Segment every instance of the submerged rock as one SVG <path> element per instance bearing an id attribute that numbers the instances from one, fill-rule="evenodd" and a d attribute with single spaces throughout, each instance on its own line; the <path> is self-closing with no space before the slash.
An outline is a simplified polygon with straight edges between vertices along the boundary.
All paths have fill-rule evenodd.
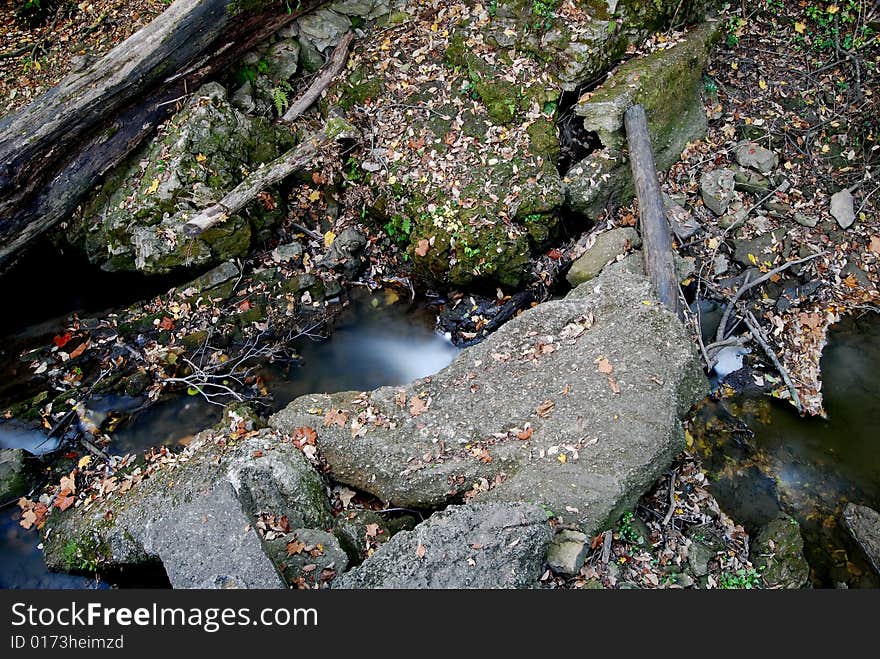
<path id="1" fill-rule="evenodd" d="M 317 430 L 317 446 L 334 479 L 373 494 L 398 506 L 424 508 L 441 506 L 463 495 L 478 501 L 533 501 L 574 522 L 591 535 L 631 507 L 684 446 L 680 419 L 708 388 L 698 357 L 682 325 L 656 299 L 647 279 L 627 272 L 607 272 L 571 292 L 565 299 L 543 303 L 507 323 L 482 343 L 466 349 L 442 372 L 403 387 L 300 397 L 270 419 L 271 425 L 287 433 L 304 426 Z"/>
<path id="2" fill-rule="evenodd" d="M 282 203 L 270 211 L 259 201 L 251 204 L 247 209 L 193 239 L 183 234 L 182 227 L 193 213 L 221 198 L 261 163 L 268 162 L 293 145 L 294 140 L 289 131 L 262 118 L 249 118 L 228 103 L 225 90 L 215 82 L 200 88 L 153 140 L 145 145 L 111 175 L 97 194 L 85 204 L 81 217 L 73 223 L 69 239 L 84 250 L 90 261 L 109 271 L 136 270 L 148 273 L 165 273 L 176 269 L 218 263 L 246 253 L 254 242 L 267 236 L 267 230 L 285 211 Z"/>
<path id="3" fill-rule="evenodd" d="M 804 543 L 798 523 L 792 518 L 781 513 L 777 518 L 770 522 L 761 529 L 751 548 L 751 562 L 759 570 L 764 581 L 770 587 L 790 589 L 804 588 L 809 585 L 809 566 L 803 554 Z"/>
<path id="4" fill-rule="evenodd" d="M 451 507 L 435 514 L 412 530 L 398 533 L 363 563 L 338 579 L 333 587 L 351 589 L 382 588 L 456 589 L 469 588 L 535 588 L 543 569 L 543 558 L 552 536 L 546 513 L 535 504 L 484 503 Z"/>
<path id="5" fill-rule="evenodd" d="M 25 451 L 18 449 L 0 449 L 0 501 L 4 502 L 26 494 L 29 488 L 29 478 Z"/>
<path id="6" fill-rule="evenodd" d="M 875 572 L 880 576 L 880 513 L 866 506 L 857 505 L 849 502 L 843 510 L 843 524 L 864 552 Z"/>
<path id="7" fill-rule="evenodd" d="M 44 558 L 50 569 L 74 571 L 84 564 L 100 569 L 121 568 L 161 562 L 174 588 L 250 587 L 283 587 L 283 582 L 262 547 L 261 540 L 254 527 L 261 513 L 287 517 L 293 527 L 327 528 L 330 523 L 330 511 L 323 481 L 299 450 L 288 440 L 269 429 L 250 433 L 246 439 L 233 439 L 226 432 L 208 431 L 199 434 L 180 456 L 160 467 L 122 494 L 116 491 L 88 505 L 50 514 L 43 530 Z"/>

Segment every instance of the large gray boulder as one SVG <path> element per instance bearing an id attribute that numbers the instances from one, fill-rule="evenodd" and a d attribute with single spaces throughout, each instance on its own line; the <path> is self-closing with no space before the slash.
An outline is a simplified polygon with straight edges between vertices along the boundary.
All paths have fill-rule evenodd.
<path id="1" fill-rule="evenodd" d="M 335 479 L 402 507 L 427 508 L 442 506 L 465 494 L 479 501 L 535 502 L 579 525 L 584 533 L 594 533 L 632 506 L 684 447 L 681 418 L 708 391 L 700 360 L 687 333 L 672 313 L 659 304 L 646 278 L 623 271 L 610 271 L 572 291 L 565 299 L 545 303 L 523 313 L 480 344 L 464 350 L 444 371 L 401 388 L 385 387 L 372 391 L 301 396 L 269 420 L 271 425 L 285 432 L 311 426 L 318 434 L 317 447 Z"/>
<path id="2" fill-rule="evenodd" d="M 865 506 L 848 503 L 843 512 L 843 524 L 862 549 L 876 572 L 880 575 L 880 513 L 873 509 Z"/>
<path id="3" fill-rule="evenodd" d="M 527 588 L 537 586 L 542 572 L 545 552 L 552 536 L 546 513 L 538 506 L 526 504 L 474 504 L 450 507 L 433 515 L 413 530 L 400 532 L 378 550 L 360 566 L 345 574 L 333 586 L 338 588 L 355 589 L 381 588 L 442 589 L 481 588 Z"/>
<path id="4" fill-rule="evenodd" d="M 200 433 L 182 454 L 157 467 L 122 494 L 117 490 L 93 502 L 50 515 L 43 530 L 44 558 L 50 569 L 74 571 L 88 565 L 91 569 L 123 568 L 161 562 L 174 588 L 246 587 L 251 588 L 284 587 L 284 582 L 263 549 L 261 539 L 255 529 L 260 515 L 286 516 L 292 526 L 327 528 L 332 522 L 323 480 L 292 442 L 275 431 L 261 430 L 245 438 L 230 437 L 229 433 L 213 430 Z"/>
<path id="5" fill-rule="evenodd" d="M 621 227 L 598 234 L 594 243 L 584 254 L 574 261 L 566 277 L 568 282 L 573 286 L 579 285 L 596 277 L 607 263 L 630 250 L 641 246 L 641 240 L 635 229 L 628 227 Z"/>

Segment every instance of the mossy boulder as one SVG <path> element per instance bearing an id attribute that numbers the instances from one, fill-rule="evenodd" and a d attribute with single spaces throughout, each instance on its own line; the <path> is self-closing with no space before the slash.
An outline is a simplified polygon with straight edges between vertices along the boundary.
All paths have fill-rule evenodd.
<path id="1" fill-rule="evenodd" d="M 762 528 L 752 546 L 750 560 L 759 571 L 765 583 L 770 587 L 790 589 L 797 589 L 807 587 L 809 583 L 810 568 L 803 554 L 804 543 L 798 522 L 787 515 L 781 514 Z"/>
<path id="2" fill-rule="evenodd" d="M 23 495 L 28 491 L 30 481 L 28 467 L 26 463 L 26 453 L 20 449 L 0 449 L 0 501 L 7 501 Z"/>
<path id="3" fill-rule="evenodd" d="M 108 271 L 135 270 L 147 273 L 164 273 L 183 268 L 219 263 L 246 253 L 254 243 L 267 237 L 271 227 L 285 212 L 281 202 L 272 210 L 259 201 L 196 238 L 186 237 L 182 231 L 183 224 L 198 210 L 220 199 L 256 167 L 275 158 L 294 144 L 294 136 L 285 128 L 277 126 L 262 118 L 249 118 L 228 103 L 225 90 L 219 84 L 211 83 L 199 89 L 183 109 L 161 128 L 159 134 L 112 174 L 101 189 L 85 205 L 80 218 L 74 222 L 70 232 L 70 240 L 84 250 L 90 260 Z M 277 203 L 281 195 L 274 194 Z"/>

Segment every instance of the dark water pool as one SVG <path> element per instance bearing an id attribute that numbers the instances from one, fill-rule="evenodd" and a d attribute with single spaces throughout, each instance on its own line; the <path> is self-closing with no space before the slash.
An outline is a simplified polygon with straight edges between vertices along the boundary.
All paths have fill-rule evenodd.
<path id="1" fill-rule="evenodd" d="M 767 398 L 756 399 L 740 398 L 705 405 L 699 413 L 697 442 L 705 457 L 705 464 L 715 477 L 714 492 L 721 506 L 734 518 L 755 530 L 782 509 L 801 523 L 814 584 L 826 587 L 843 584 L 853 587 L 880 587 L 880 583 L 837 520 L 847 501 L 880 508 L 880 328 L 880 314 L 868 313 L 845 319 L 832 328 L 821 364 L 827 419 L 802 419 L 790 405 Z"/>

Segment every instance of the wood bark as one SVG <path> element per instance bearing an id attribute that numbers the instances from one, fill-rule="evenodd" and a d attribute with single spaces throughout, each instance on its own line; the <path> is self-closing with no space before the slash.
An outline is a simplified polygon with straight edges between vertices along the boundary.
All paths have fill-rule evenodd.
<path id="1" fill-rule="evenodd" d="M 233 63 L 238 57 L 299 16 L 323 4 L 323 0 L 304 0 L 288 13 L 281 2 L 266 2 L 255 9 L 236 13 L 237 0 L 177 0 L 156 19 L 82 71 L 75 72 L 20 111 L 0 121 L 0 268 L 6 267 L 19 251 L 74 211 L 84 195 L 97 184 L 105 173 L 128 155 L 174 110 L 177 102 Z"/>
<path id="2" fill-rule="evenodd" d="M 682 311 L 679 298 L 679 286 L 675 272 L 672 243 L 654 160 L 644 108 L 640 105 L 634 105 L 625 112 L 624 120 L 629 149 L 630 163 L 639 205 L 640 223 L 646 272 L 657 292 L 662 303 L 682 318 Z"/>
<path id="3" fill-rule="evenodd" d="M 306 111 L 330 85 L 335 77 L 344 69 L 348 60 L 348 52 L 354 38 L 354 32 L 348 32 L 337 45 L 327 62 L 304 93 L 296 100 L 284 114 L 283 119 L 289 122 L 293 121 Z"/>
<path id="4" fill-rule="evenodd" d="M 308 136 L 294 148 L 284 153 L 276 159 L 253 172 L 218 202 L 201 211 L 184 225 L 184 233 L 191 236 L 198 235 L 211 227 L 221 223 L 242 209 L 262 191 L 297 171 L 304 168 L 314 162 L 322 151 L 331 144 L 333 140 L 324 129 Z"/>

